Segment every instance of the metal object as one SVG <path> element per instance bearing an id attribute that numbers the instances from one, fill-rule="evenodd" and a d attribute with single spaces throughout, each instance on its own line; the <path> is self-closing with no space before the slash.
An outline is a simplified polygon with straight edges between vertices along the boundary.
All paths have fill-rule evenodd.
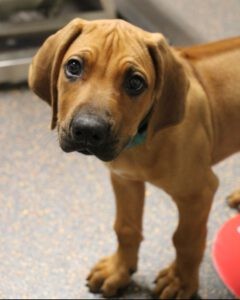
<path id="1" fill-rule="evenodd" d="M 43 4 L 44 0 L 20 0 L 22 1 L 16 0 L 0 0 L 0 14 L 1 20 L 7 19 L 13 12 L 24 9 L 35 9 L 39 7 L 39 5 Z"/>
<path id="2" fill-rule="evenodd" d="M 0 83 L 9 83 L 14 84 L 25 81 L 27 79 L 28 69 L 32 59 L 32 57 L 36 51 L 36 50 L 27 50 L 23 51 L 15 51 L 11 53 L 0 55 Z"/>

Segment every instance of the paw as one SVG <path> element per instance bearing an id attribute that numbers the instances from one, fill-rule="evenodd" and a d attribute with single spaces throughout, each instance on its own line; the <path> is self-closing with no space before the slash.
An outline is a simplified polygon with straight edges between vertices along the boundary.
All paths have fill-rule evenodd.
<path id="1" fill-rule="evenodd" d="M 236 191 L 227 197 L 228 205 L 232 208 L 238 209 L 240 212 L 240 190 L 238 190 Z"/>
<path id="2" fill-rule="evenodd" d="M 159 299 L 190 299 L 194 294 L 197 290 L 198 285 L 196 281 L 195 283 L 192 278 L 189 278 L 189 280 L 185 282 L 177 275 L 175 269 L 174 265 L 173 265 L 168 268 L 160 272 L 156 280 L 155 279 L 156 286 L 153 292 L 155 296 L 159 297 Z"/>
<path id="3" fill-rule="evenodd" d="M 93 269 L 87 278 L 87 285 L 92 293 L 102 293 L 104 297 L 112 297 L 116 295 L 119 289 L 124 288 L 128 286 L 131 280 L 131 274 L 134 272 L 129 269 L 121 258 L 116 254 L 112 256 L 101 260 Z"/>

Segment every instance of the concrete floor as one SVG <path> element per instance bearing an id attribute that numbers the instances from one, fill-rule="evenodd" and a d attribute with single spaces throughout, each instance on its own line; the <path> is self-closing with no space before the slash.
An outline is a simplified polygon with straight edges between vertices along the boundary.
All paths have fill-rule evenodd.
<path id="1" fill-rule="evenodd" d="M 115 247 L 115 237 L 112 230 L 112 225 L 114 218 L 114 204 L 112 191 L 108 179 L 108 172 L 99 160 L 78 154 L 64 154 L 58 146 L 56 133 L 49 130 L 50 116 L 50 108 L 27 90 L 20 89 L 0 92 L 0 258 L 0 298 L 13 299 L 40 299 L 99 299 L 101 296 L 90 294 L 85 286 L 85 280 L 89 270 L 99 258 L 111 253 Z M 166 194 L 149 185 L 147 189 L 147 196 L 144 227 L 145 239 L 141 249 L 139 271 L 133 278 L 133 282 L 120 299 L 149 299 L 153 281 L 159 270 L 164 267 L 171 261 L 174 252 L 171 243 L 171 235 L 176 225 L 176 209 Z M 200 296 L 205 299 L 233 299 L 233 297 L 222 284 L 213 267 L 210 254 L 214 236 L 222 223 L 235 213 L 226 206 L 225 197 L 235 188 L 240 187 L 240 155 L 234 155 L 214 168 L 221 181 L 221 185 L 216 195 L 210 218 L 207 248 L 201 270 L 201 281 Z"/>

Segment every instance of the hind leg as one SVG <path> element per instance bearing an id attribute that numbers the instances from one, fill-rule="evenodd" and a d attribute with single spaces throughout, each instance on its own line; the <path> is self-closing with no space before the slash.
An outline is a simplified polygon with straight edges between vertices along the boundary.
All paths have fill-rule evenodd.
<path id="1" fill-rule="evenodd" d="M 237 190 L 227 197 L 228 205 L 232 208 L 234 208 L 240 210 L 240 189 L 238 190 Z"/>

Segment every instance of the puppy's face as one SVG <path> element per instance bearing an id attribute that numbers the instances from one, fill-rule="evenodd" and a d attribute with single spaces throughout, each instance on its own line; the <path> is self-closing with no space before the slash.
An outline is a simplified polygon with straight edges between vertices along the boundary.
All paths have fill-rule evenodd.
<path id="1" fill-rule="evenodd" d="M 92 154 L 105 161 L 113 160 L 122 151 L 137 132 L 139 125 L 153 104 L 153 93 L 155 78 L 153 63 L 140 31 L 131 25 L 121 21 L 88 22 L 83 28 L 81 34 L 69 47 L 63 58 L 57 85 L 58 93 L 58 128 L 60 145 L 65 152 L 76 151 L 86 154 Z"/>
<path id="2" fill-rule="evenodd" d="M 113 160 L 121 153 L 140 128 L 140 125 L 147 115 L 152 112 L 148 128 L 148 135 L 150 136 L 161 128 L 180 122 L 183 118 L 185 99 L 188 88 L 188 81 L 183 67 L 175 53 L 169 46 L 162 35 L 149 33 L 124 21 L 116 20 L 87 21 L 79 19 L 75 19 L 58 32 L 47 39 L 34 58 L 29 71 L 29 85 L 37 95 L 51 105 L 53 110 L 52 129 L 57 126 L 59 135 L 60 147 L 67 152 L 76 151 L 86 154 L 92 154 L 105 161 Z"/>

